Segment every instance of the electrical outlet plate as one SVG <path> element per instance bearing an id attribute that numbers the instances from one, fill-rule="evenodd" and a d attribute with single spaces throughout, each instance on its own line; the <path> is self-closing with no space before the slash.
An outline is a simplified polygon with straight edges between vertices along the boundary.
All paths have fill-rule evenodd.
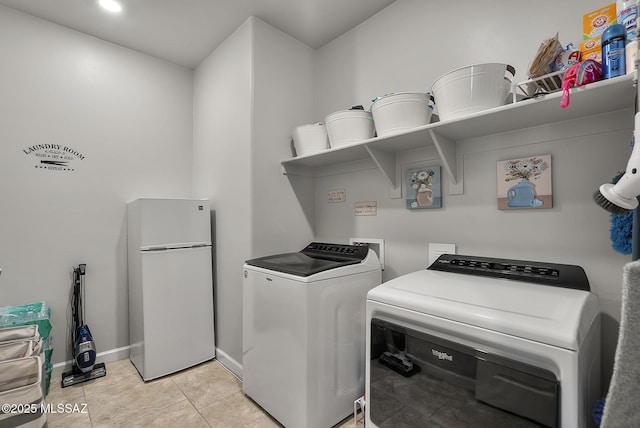
<path id="1" fill-rule="evenodd" d="M 349 238 L 349 245 L 360 244 L 368 244 L 371 249 L 377 254 L 380 262 L 381 269 L 384 270 L 385 263 L 384 262 L 384 239 L 374 238 Z"/>

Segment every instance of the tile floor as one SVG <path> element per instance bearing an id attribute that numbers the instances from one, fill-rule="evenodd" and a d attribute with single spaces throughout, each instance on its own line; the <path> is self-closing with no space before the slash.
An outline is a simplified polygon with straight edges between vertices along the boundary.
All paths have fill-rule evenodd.
<path id="1" fill-rule="evenodd" d="M 243 393 L 241 381 L 216 361 L 207 362 L 187 370 L 149 382 L 144 383 L 128 358 L 107 364 L 107 376 L 62 389 L 60 385 L 60 375 L 52 377 L 50 389 L 45 401 L 55 409 L 62 404 L 75 412 L 48 413 L 48 428 L 101 427 L 213 427 L 252 427 L 261 428 L 281 426 Z M 362 414 L 358 413 L 357 426 L 351 416 L 339 424 L 337 428 L 352 428 L 362 425 Z"/>

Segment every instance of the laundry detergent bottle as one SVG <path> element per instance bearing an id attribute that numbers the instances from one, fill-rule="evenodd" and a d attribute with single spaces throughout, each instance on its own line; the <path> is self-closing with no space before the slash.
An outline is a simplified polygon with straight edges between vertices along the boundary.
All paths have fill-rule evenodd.
<path id="1" fill-rule="evenodd" d="M 607 79 L 626 74 L 626 60 L 625 56 L 626 34 L 626 27 L 621 24 L 615 24 L 608 27 L 602 34 L 602 69 L 603 79 Z"/>
<path id="2" fill-rule="evenodd" d="M 617 18 L 617 23 L 625 26 L 626 30 L 626 37 L 627 44 L 637 39 L 637 26 L 638 8 L 636 0 L 617 0 L 616 4 Z"/>

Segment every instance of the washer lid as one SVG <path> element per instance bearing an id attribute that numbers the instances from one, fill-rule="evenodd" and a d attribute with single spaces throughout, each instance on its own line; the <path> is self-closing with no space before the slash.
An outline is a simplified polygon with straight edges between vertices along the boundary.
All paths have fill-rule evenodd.
<path id="1" fill-rule="evenodd" d="M 486 329 L 571 350 L 577 350 L 599 312 L 597 297 L 588 291 L 536 284 L 506 279 L 430 270 L 422 270 L 393 279 L 371 290 L 366 297 L 370 300 Z"/>
<path id="2" fill-rule="evenodd" d="M 328 270 L 363 262 L 369 253 L 368 246 L 362 245 L 350 245 L 321 243 L 313 242 L 299 252 L 279 254 L 262 257 L 245 261 L 248 265 L 304 277 L 312 275 Z"/>

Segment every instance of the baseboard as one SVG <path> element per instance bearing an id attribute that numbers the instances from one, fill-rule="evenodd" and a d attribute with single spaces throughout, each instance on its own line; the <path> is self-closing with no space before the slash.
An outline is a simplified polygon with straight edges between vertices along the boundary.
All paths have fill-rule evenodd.
<path id="1" fill-rule="evenodd" d="M 242 365 L 219 348 L 216 347 L 216 359 L 220 363 L 237 377 L 242 380 Z M 130 346 L 123 347 L 97 353 L 96 362 L 101 362 L 108 363 L 124 359 L 129 357 Z M 61 376 L 61 374 L 72 369 L 74 362 L 72 359 L 64 362 L 57 363 L 53 365 L 52 377 Z"/>
<path id="2" fill-rule="evenodd" d="M 119 348 L 97 353 L 96 358 L 96 362 L 108 363 L 124 359 L 129 357 L 130 346 L 127 346 Z M 70 360 L 58 363 L 53 365 L 52 377 L 61 377 L 62 373 L 69 371 L 73 368 L 74 362 L 73 360 Z"/>
<path id="3" fill-rule="evenodd" d="M 219 348 L 216 347 L 216 358 L 218 362 L 219 362 L 226 368 L 230 371 L 237 377 L 242 380 L 242 365 L 235 360 Z"/>

